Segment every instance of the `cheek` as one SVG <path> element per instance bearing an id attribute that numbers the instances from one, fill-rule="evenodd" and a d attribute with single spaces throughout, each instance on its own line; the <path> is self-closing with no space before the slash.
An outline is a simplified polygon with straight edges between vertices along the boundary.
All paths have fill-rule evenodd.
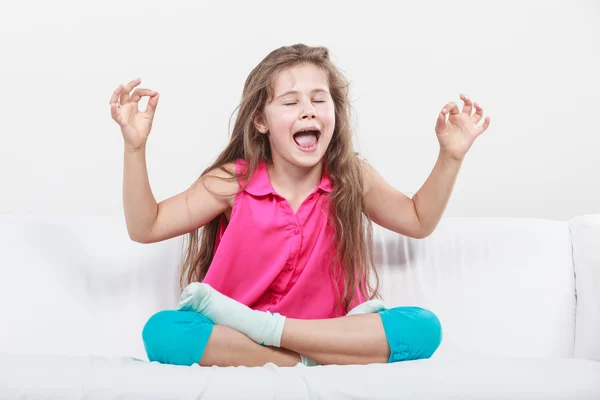
<path id="1" fill-rule="evenodd" d="M 289 133 L 293 127 L 295 121 L 295 117 L 288 112 L 282 111 L 277 113 L 273 113 L 269 122 L 270 135 L 270 139 L 276 147 L 279 143 L 286 143 L 289 139 Z"/>
<path id="2" fill-rule="evenodd" d="M 322 117 L 322 119 L 323 123 L 329 127 L 329 132 L 332 133 L 334 129 L 335 125 L 335 109 L 332 107 L 327 110 Z"/>
<path id="3" fill-rule="evenodd" d="M 272 122 L 274 127 L 281 128 L 285 129 L 294 125 L 297 115 L 296 115 L 290 111 L 283 110 L 276 114 Z"/>

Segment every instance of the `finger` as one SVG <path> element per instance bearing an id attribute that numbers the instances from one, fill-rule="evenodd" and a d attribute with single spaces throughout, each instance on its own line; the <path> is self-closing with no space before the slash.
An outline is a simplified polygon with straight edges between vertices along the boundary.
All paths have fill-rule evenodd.
<path id="1" fill-rule="evenodd" d="M 114 120 L 121 126 L 123 126 L 123 119 L 118 110 L 117 105 L 116 103 L 112 103 L 110 106 L 111 111 L 111 115 Z"/>
<path id="2" fill-rule="evenodd" d="M 482 109 L 476 101 L 474 104 L 476 111 L 476 112 L 472 117 L 472 119 L 475 124 L 479 123 L 479 122 L 483 116 L 483 107 Z"/>
<path id="3" fill-rule="evenodd" d="M 159 98 L 159 93 L 155 92 L 153 93 L 155 94 L 151 96 L 148 102 L 145 112 L 147 114 L 152 118 L 153 118 L 157 107 L 157 105 Z"/>
<path id="4" fill-rule="evenodd" d="M 471 116 L 473 103 L 472 102 L 470 98 L 466 95 L 465 94 L 461 94 L 461 100 L 463 100 L 464 104 L 464 106 L 462 112 L 468 116 Z"/>
<path id="5" fill-rule="evenodd" d="M 128 83 L 124 88 L 123 92 L 122 92 L 120 100 L 121 104 L 124 104 L 128 102 L 130 98 L 129 95 L 132 89 L 141 83 L 141 79 L 140 78 L 136 78 Z"/>
<path id="6" fill-rule="evenodd" d="M 109 101 L 109 104 L 112 104 L 118 102 L 119 98 L 119 94 L 120 94 L 123 88 L 124 87 L 120 84 L 116 90 L 113 93 Z"/>
<path id="7" fill-rule="evenodd" d="M 446 124 L 446 115 L 442 112 L 440 112 L 437 119 L 435 129 L 437 133 L 438 133 L 442 132 L 445 128 Z"/>
<path id="8" fill-rule="evenodd" d="M 139 102 L 140 98 L 144 96 L 151 96 L 156 92 L 152 90 L 148 89 L 136 89 L 131 96 L 130 99 L 131 102 Z"/>
<path id="9" fill-rule="evenodd" d="M 482 125 L 478 127 L 477 126 L 476 134 L 479 135 L 483 133 L 488 128 L 490 124 L 491 118 L 490 116 L 486 116 Z"/>
<path id="10" fill-rule="evenodd" d="M 459 113 L 458 107 L 456 103 L 454 102 L 450 102 L 442 109 L 442 113 L 447 114 L 455 115 Z"/>

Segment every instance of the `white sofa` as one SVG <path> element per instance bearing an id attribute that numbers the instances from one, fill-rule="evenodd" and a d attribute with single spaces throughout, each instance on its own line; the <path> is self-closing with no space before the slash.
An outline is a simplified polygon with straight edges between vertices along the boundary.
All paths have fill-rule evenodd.
<path id="1" fill-rule="evenodd" d="M 377 260 L 381 274 L 384 299 L 389 306 L 416 305 L 432 309 L 440 318 L 444 331 L 442 344 L 431 359 L 392 364 L 279 368 L 271 364 L 258 368 L 180 367 L 147 362 L 141 338 L 141 329 L 147 318 L 158 310 L 175 308 L 178 298 L 178 266 L 182 253 L 182 237 L 147 246 L 128 239 L 123 217 L 66 217 L 0 216 L 0 399 L 33 398 L 87 399 L 114 398 L 170 399 L 174 398 L 215 399 L 344 399 L 600 399 L 600 214 L 577 217 L 567 221 L 506 218 L 444 218 L 434 233 L 423 240 L 409 239 L 375 227 Z"/>

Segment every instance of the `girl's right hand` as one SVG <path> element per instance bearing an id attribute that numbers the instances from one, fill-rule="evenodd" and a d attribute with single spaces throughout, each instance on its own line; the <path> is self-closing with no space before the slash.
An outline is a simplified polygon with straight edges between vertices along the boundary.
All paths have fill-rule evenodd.
<path id="1" fill-rule="evenodd" d="M 121 85 L 114 91 L 109 102 L 111 111 L 111 117 L 119 124 L 126 145 L 132 149 L 136 150 L 144 146 L 151 129 L 154 116 L 159 97 L 158 93 L 149 89 L 137 89 L 130 95 L 131 90 L 141 83 L 141 78 L 136 78 L 124 87 Z M 141 113 L 138 108 L 138 103 L 143 96 L 147 96 L 150 98 L 145 111 Z"/>

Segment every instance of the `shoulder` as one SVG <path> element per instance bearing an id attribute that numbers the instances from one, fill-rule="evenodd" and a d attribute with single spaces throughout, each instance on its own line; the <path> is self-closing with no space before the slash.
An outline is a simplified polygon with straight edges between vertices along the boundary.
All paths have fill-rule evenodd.
<path id="1" fill-rule="evenodd" d="M 236 173 L 236 164 L 232 162 L 212 169 L 205 173 L 197 182 L 199 184 L 213 195 L 221 200 L 232 204 L 234 199 L 238 192 L 239 186 Z"/>
<path id="2" fill-rule="evenodd" d="M 400 195 L 400 192 L 391 186 L 375 168 L 364 158 L 357 155 L 362 177 L 363 189 L 363 197 L 368 198 L 366 199 L 377 197 L 383 197 L 388 199 Z"/>
<path id="3" fill-rule="evenodd" d="M 231 178 L 236 176 L 236 162 L 230 162 L 218 167 L 212 169 L 206 173 L 206 177 L 226 179 L 224 178 Z"/>
<path id="4" fill-rule="evenodd" d="M 359 165 L 361 173 L 363 185 L 363 195 L 367 195 L 372 189 L 375 183 L 378 174 L 374 167 L 368 163 L 367 159 L 361 155 L 357 153 L 356 155 L 357 161 Z"/>

